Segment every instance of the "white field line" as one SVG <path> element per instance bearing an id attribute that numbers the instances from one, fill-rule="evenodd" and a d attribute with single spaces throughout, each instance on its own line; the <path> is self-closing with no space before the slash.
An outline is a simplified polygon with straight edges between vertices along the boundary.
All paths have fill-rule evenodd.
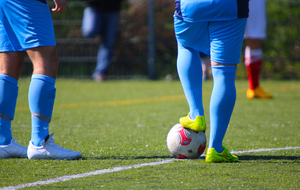
<path id="1" fill-rule="evenodd" d="M 39 181 L 31 183 L 23 184 L 1 188 L 0 189 L 1 190 L 11 190 L 28 187 L 33 187 L 33 186 L 49 184 L 59 182 L 65 181 L 78 178 L 85 177 L 89 176 L 102 174 L 116 172 L 129 169 L 143 167 L 147 166 L 151 166 L 169 163 L 174 161 L 174 159 L 168 159 L 170 160 L 165 160 L 157 162 L 146 163 L 128 166 L 114 167 L 116 168 L 109 169 L 97 170 L 92 172 L 65 176 L 59 177 L 56 178 L 43 181 Z"/>
<path id="2" fill-rule="evenodd" d="M 170 163 L 177 160 L 175 159 L 169 159 L 167 160 L 163 160 L 163 161 L 147 163 L 139 164 L 128 166 L 124 166 L 116 167 L 111 169 L 107 169 L 97 170 L 92 172 L 79 174 L 72 175 L 68 175 L 47 180 L 43 181 L 39 181 L 31 183 L 22 184 L 14 186 L 11 186 L 0 188 L 0 190 L 11 190 L 23 188 L 27 187 L 31 187 L 41 185 L 50 184 L 59 182 L 66 181 L 73 179 L 90 176 L 103 174 L 108 173 L 116 172 L 124 170 L 126 170 L 134 168 L 138 168 L 148 166 L 152 166 Z M 300 147 L 284 147 L 282 148 L 274 148 L 258 149 L 242 151 L 231 151 L 231 153 L 235 154 L 250 153 L 255 152 L 276 151 L 294 149 L 300 149 Z M 201 158 L 202 158 L 206 155 L 202 155 Z"/>
<path id="3" fill-rule="evenodd" d="M 285 147 L 281 148 L 273 148 L 257 149 L 252 150 L 240 151 L 231 151 L 231 153 L 236 154 L 248 153 L 259 152 L 263 152 L 268 151 L 266 152 L 277 151 L 283 150 L 296 149 L 300 149 L 300 147 Z"/>

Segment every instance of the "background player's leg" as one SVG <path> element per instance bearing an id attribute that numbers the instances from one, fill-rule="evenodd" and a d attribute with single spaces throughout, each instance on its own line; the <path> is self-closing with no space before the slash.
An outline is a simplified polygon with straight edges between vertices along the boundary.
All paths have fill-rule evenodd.
<path id="1" fill-rule="evenodd" d="M 101 33 L 102 39 L 102 43 L 99 47 L 97 55 L 97 64 L 95 70 L 93 74 L 93 79 L 97 82 L 101 82 L 107 78 L 106 76 L 108 72 L 109 66 L 110 65 L 113 54 L 115 41 L 118 28 L 119 24 L 120 12 L 118 11 L 113 11 L 109 12 L 101 13 L 100 22 L 102 24 Z"/>
<path id="2" fill-rule="evenodd" d="M 265 0 L 253 0 L 249 2 L 249 17 L 247 21 L 244 38 L 245 37 L 247 43 L 247 47 L 245 49 L 245 64 L 247 71 L 248 81 L 249 87 L 246 95 L 248 99 L 257 98 L 272 98 L 272 95 L 265 93 L 263 89 L 261 88 L 259 84 L 263 61 L 263 53 L 261 45 L 262 41 L 266 38 L 266 28 L 267 24 L 266 17 L 266 5 Z"/>
<path id="3" fill-rule="evenodd" d="M 272 95 L 265 93 L 259 84 L 263 61 L 263 52 L 261 48 L 261 40 L 259 39 L 247 39 L 247 45 L 245 49 L 245 65 L 247 70 L 248 82 L 249 86 L 247 92 L 247 98 L 251 99 L 254 98 L 272 98 Z"/>
<path id="4" fill-rule="evenodd" d="M 259 81 L 260 73 L 262 65 L 262 61 L 263 55 L 261 48 L 260 50 L 260 45 L 255 50 L 254 47 L 252 47 L 250 49 L 249 45 L 245 48 L 245 63 L 247 70 L 248 78 L 249 88 L 253 90 L 259 86 Z M 247 44 L 253 44 L 259 43 L 260 44 L 260 40 L 256 42 L 251 43 L 252 41 L 256 41 L 254 40 L 249 40 L 251 39 L 247 40 Z"/>

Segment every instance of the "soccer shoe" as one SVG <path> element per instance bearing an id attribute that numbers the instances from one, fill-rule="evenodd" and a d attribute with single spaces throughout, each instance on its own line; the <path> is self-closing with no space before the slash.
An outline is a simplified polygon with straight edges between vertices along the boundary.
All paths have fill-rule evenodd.
<path id="1" fill-rule="evenodd" d="M 190 115 L 189 117 L 189 113 L 188 115 L 180 118 L 179 121 L 181 125 L 185 128 L 188 128 L 198 132 L 202 132 L 206 130 L 206 126 L 205 117 L 203 116 L 197 116 L 195 120 L 191 120 Z"/>
<path id="2" fill-rule="evenodd" d="M 80 152 L 74 151 L 69 150 L 57 145 L 54 143 L 54 139 L 52 137 L 54 133 L 50 133 L 41 143 L 41 146 L 37 146 L 33 145 L 31 141 L 29 143 L 27 154 L 28 155 L 28 159 L 40 159 L 59 160 L 73 160 L 81 158 L 82 156 Z"/>
<path id="3" fill-rule="evenodd" d="M 247 90 L 247 94 L 246 94 L 248 99 L 259 98 L 264 99 L 273 98 L 273 96 L 264 92 L 264 90 L 260 87 L 259 86 L 257 87 L 253 90 L 248 88 Z"/>
<path id="4" fill-rule="evenodd" d="M 10 144 L 6 145 L 0 145 L 0 158 L 27 158 L 27 149 L 26 147 L 21 145 L 16 142 L 16 139 L 12 139 Z"/>
<path id="5" fill-rule="evenodd" d="M 205 160 L 207 163 L 220 162 L 236 162 L 238 161 L 238 157 L 234 155 L 232 155 L 223 145 L 223 149 L 225 149 L 220 153 L 219 153 L 213 148 L 209 148 L 207 152 L 207 154 Z"/>

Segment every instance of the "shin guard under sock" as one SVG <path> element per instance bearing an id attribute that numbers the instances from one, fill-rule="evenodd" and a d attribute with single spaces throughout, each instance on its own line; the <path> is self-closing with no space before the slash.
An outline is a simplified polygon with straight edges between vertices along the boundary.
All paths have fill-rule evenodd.
<path id="1" fill-rule="evenodd" d="M 11 122 L 14 118 L 16 104 L 17 100 L 18 92 L 18 88 L 17 83 L 18 85 L 18 80 L 15 79 L 6 75 L 0 74 L 0 145 L 6 145 L 10 144 L 12 139 L 11 126 Z"/>
<path id="2" fill-rule="evenodd" d="M 49 124 L 51 120 L 55 98 L 56 88 L 54 87 L 55 83 L 55 79 L 44 75 L 34 74 L 33 73 L 29 89 L 29 93 L 28 97 L 30 110 L 31 111 L 32 129 L 31 139 L 32 143 L 36 146 L 41 146 L 41 142 L 46 138 L 49 133 Z"/>

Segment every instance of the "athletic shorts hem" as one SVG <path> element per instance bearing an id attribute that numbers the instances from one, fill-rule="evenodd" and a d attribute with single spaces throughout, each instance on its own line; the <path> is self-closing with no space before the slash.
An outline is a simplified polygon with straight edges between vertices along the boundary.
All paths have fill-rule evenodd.
<path id="1" fill-rule="evenodd" d="M 222 59 L 215 59 L 211 58 L 211 61 L 222 64 L 239 64 L 240 62 L 240 60 L 232 61 L 226 61 Z"/>
<path id="2" fill-rule="evenodd" d="M 24 48 L 20 47 L 16 47 L 12 48 L 10 47 L 6 47 L 0 48 L 0 51 L 1 53 L 6 52 L 13 52 L 26 51 L 27 49 L 38 48 L 36 47 L 47 46 L 56 46 L 56 44 L 34 44 L 26 46 Z"/>

